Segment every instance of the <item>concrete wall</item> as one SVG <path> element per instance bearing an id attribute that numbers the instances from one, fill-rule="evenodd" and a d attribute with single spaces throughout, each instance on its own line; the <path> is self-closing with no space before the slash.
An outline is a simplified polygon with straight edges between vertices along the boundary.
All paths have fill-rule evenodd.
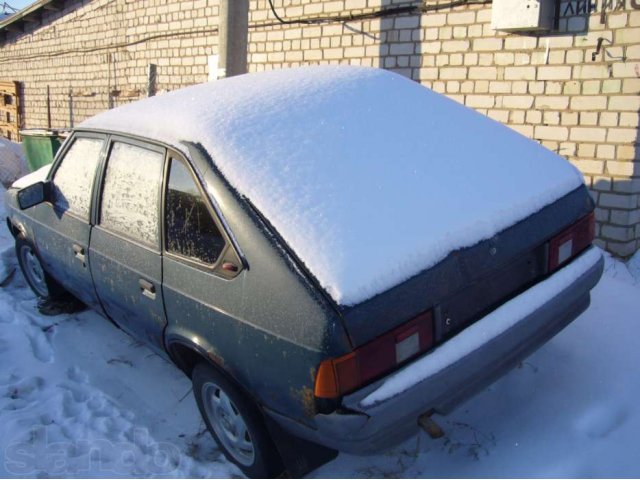
<path id="1" fill-rule="evenodd" d="M 563 0 L 560 6 L 559 31 L 552 34 L 511 34 L 491 29 L 491 4 L 449 7 L 444 0 L 426 2 L 433 11 L 346 22 L 279 24 L 265 0 L 250 1 L 249 71 L 256 71 L 310 64 L 355 64 L 392 69 L 477 110 L 538 141 L 567 158 L 583 172 L 597 202 L 598 236 L 600 245 L 621 256 L 628 256 L 640 248 L 640 151 L 638 136 L 640 101 L 640 11 L 637 0 Z M 147 95 L 147 64 L 157 63 L 157 88 L 160 92 L 208 80 L 208 57 L 217 53 L 217 27 L 218 1 L 98 0 L 64 2 L 65 11 L 44 13 L 42 24 L 32 24 L 24 34 L 11 34 L 0 48 L 0 79 L 24 82 L 24 122 L 26 127 L 46 127 L 46 86 L 50 85 L 52 126 L 70 126 L 70 109 L 75 123 L 97 112 Z M 273 0 L 282 18 L 307 22 L 319 17 L 363 14 L 408 4 L 398 0 Z"/>

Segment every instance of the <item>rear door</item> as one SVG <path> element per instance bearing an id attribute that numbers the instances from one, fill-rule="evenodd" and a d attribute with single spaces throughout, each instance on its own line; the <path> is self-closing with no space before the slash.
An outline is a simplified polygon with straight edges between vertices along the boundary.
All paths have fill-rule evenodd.
<path id="1" fill-rule="evenodd" d="M 243 266 L 217 214 L 189 163 L 179 154 L 170 152 L 165 199 L 165 239 L 163 259 L 163 290 L 168 318 L 172 324 L 187 331 L 191 328 L 202 333 L 208 339 L 215 338 L 218 346 L 227 341 L 235 340 L 235 335 L 227 336 L 222 333 L 230 329 L 237 332 L 238 325 L 234 317 L 241 305 L 242 285 L 231 281 L 242 272 Z"/>
<path id="2" fill-rule="evenodd" d="M 163 173 L 166 153 L 164 147 L 112 136 L 107 160 L 102 174 L 97 223 L 92 234 L 90 249 L 92 271 L 96 290 L 106 312 L 116 323 L 136 337 L 161 351 L 163 330 L 166 324 L 161 287 L 162 275 L 162 261 L 160 249 L 160 211 Z"/>
<path id="3" fill-rule="evenodd" d="M 66 288 L 86 304 L 97 309 L 101 309 L 92 282 L 90 270 L 90 260 L 87 254 L 91 231 L 90 217 L 93 189 L 97 172 L 106 144 L 106 135 L 84 133 L 76 133 L 62 154 L 61 160 L 57 161 L 51 176 L 53 191 L 51 202 L 45 202 L 33 208 L 34 232 L 37 247 L 46 269 Z"/>

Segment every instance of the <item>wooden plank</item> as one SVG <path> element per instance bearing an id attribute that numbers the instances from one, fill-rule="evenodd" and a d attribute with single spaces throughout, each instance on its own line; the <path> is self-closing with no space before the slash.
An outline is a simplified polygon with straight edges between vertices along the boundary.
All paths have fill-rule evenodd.
<path id="1" fill-rule="evenodd" d="M 7 95 L 17 96 L 18 92 L 18 82 L 14 82 L 0 81 L 0 93 Z"/>
<path id="2" fill-rule="evenodd" d="M 16 108 L 12 105 L 4 106 L 0 104 L 0 112 L 2 112 L 2 115 L 0 115 L 0 119 L 3 118 L 4 114 L 11 114 L 12 116 L 16 114 Z"/>
<path id="3" fill-rule="evenodd" d="M 20 130 L 13 125 L 7 124 L 3 124 L 1 121 L 0 123 L 0 130 L 9 131 L 14 133 L 16 137 L 17 135 L 18 137 L 19 131 Z"/>
<path id="4" fill-rule="evenodd" d="M 0 87 L 4 89 L 9 90 L 13 89 L 14 92 L 17 86 L 16 83 L 18 82 L 10 81 L 0 81 Z"/>
<path id="5" fill-rule="evenodd" d="M 19 82 L 13 81 L 0 81 L 0 135 L 14 141 L 20 141 L 19 129 L 21 125 L 20 112 L 20 98 L 19 94 L 20 88 Z"/>
<path id="6" fill-rule="evenodd" d="M 8 127 L 2 126 L 0 123 L 0 136 L 7 138 L 9 140 L 16 142 L 20 141 L 20 139 L 19 130 L 12 126 L 6 126 Z"/>

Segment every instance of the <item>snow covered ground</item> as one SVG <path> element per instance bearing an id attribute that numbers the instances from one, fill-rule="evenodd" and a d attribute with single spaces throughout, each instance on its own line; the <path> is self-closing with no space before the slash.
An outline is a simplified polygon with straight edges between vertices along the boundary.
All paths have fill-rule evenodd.
<path id="1" fill-rule="evenodd" d="M 220 477 L 240 476 L 239 470 L 224 460 L 199 418 L 188 380 L 175 368 L 92 311 L 46 318 L 37 313 L 36 302 L 18 271 L 7 285 L 0 289 L 0 477 L 127 477 L 131 476 Z M 422 434 L 387 452 L 370 458 L 343 455 L 310 475 L 316 477 L 640 477 L 640 387 L 638 338 L 640 331 L 640 252 L 628 266 L 608 258 L 606 274 L 594 291 L 590 309 L 520 367 L 449 416 L 436 418 L 446 431 L 445 437 L 435 441 Z M 4 265 L 15 265 L 10 234 L 0 227 L 0 249 Z"/>
<path id="2" fill-rule="evenodd" d="M 9 141 L 4 138 L 0 137 L 0 183 L 7 188 L 14 181 L 27 173 L 28 173 L 26 162 L 22 148 L 20 144 Z"/>

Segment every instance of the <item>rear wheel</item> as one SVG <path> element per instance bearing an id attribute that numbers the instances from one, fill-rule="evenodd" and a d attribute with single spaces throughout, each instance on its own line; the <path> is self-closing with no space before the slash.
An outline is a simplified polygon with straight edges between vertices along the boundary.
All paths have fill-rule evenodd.
<path id="1" fill-rule="evenodd" d="M 17 237 L 15 246 L 17 258 L 23 274 L 29 286 L 39 299 L 46 300 L 52 300 L 57 299 L 64 295 L 65 291 L 44 269 L 37 253 L 31 242 L 22 237 Z"/>
<path id="2" fill-rule="evenodd" d="M 192 377 L 194 394 L 201 414 L 210 432 L 228 459 L 235 464 L 248 476 L 254 478 L 270 478 L 281 474 L 283 470 L 281 459 L 268 433 L 258 408 L 230 381 L 221 373 L 205 362 L 195 366 Z"/>

